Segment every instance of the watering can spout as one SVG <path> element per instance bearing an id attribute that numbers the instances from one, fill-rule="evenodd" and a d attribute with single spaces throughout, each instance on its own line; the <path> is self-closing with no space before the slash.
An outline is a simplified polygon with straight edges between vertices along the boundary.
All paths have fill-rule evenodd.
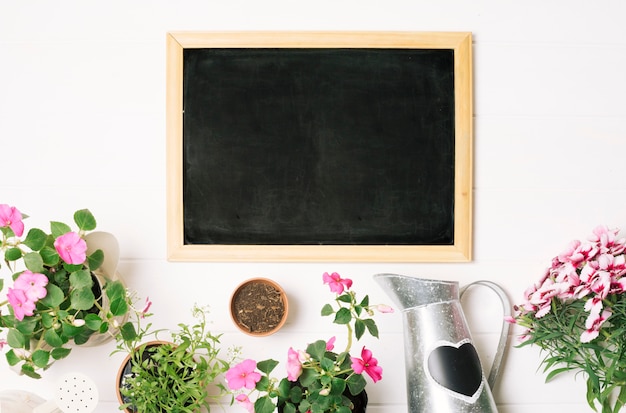
<path id="1" fill-rule="evenodd" d="M 461 304 L 460 298 L 470 285 L 488 286 L 499 295 L 507 314 L 508 299 L 499 286 L 489 281 L 477 281 L 459 289 L 458 282 L 415 278 L 396 274 L 375 274 L 374 279 L 384 290 L 397 307 L 402 310 L 404 334 L 405 366 L 408 405 L 410 413 L 497 413 L 497 408 L 491 392 L 505 347 L 508 330 L 503 327 L 500 342 L 488 381 L 483 373 L 482 366 L 472 340 Z"/>

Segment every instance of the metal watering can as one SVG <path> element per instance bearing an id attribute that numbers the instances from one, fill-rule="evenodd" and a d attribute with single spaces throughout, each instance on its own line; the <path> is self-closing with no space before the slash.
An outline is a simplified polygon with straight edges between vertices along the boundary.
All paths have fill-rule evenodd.
<path id="1" fill-rule="evenodd" d="M 410 413 L 487 413 L 498 412 L 491 391 L 497 378 L 506 347 L 510 323 L 503 321 L 500 339 L 495 357 L 487 381 L 484 375 L 478 355 L 474 346 L 460 300 L 464 292 L 473 285 L 487 286 L 498 295 L 502 303 L 505 315 L 510 315 L 511 306 L 505 292 L 495 283 L 488 281 L 477 281 L 460 288 L 458 282 L 422 279 L 394 274 L 376 274 L 373 279 L 381 286 L 402 312 L 403 316 L 408 408 Z"/>

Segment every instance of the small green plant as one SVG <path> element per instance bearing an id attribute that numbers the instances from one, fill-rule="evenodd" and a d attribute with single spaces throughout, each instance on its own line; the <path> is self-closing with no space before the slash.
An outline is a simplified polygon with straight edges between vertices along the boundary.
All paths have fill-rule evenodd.
<path id="1" fill-rule="evenodd" d="M 220 354 L 220 336 L 210 332 L 207 326 L 208 307 L 193 306 L 192 312 L 196 322 L 191 325 L 182 323 L 178 324 L 179 330 L 171 333 L 171 340 L 143 342 L 149 336 L 156 337 L 165 330 L 152 330 L 151 322 L 142 327 L 142 323 L 148 315 L 147 310 L 151 303 L 147 300 L 145 309 L 136 313 L 138 316 L 134 322 L 129 321 L 122 326 L 116 351 L 128 353 L 118 378 L 118 388 L 121 404 L 119 409 L 131 412 L 150 413 L 172 412 L 181 413 L 197 413 L 203 406 L 210 412 L 210 401 L 218 402 L 229 393 L 219 377 L 230 368 L 231 361 L 235 358 L 237 351 L 229 350 L 225 359 Z"/>

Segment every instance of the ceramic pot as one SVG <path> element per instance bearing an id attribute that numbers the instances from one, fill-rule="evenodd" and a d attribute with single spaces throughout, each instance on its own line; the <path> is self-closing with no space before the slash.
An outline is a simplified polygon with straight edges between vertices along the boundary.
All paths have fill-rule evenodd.
<path id="1" fill-rule="evenodd" d="M 265 278 L 254 278 L 241 283 L 232 294 L 230 304 L 230 312 L 232 320 L 239 330 L 250 336 L 267 336 L 275 333 L 283 326 L 287 319 L 288 313 L 288 303 L 287 296 L 283 288 L 275 281 Z"/>

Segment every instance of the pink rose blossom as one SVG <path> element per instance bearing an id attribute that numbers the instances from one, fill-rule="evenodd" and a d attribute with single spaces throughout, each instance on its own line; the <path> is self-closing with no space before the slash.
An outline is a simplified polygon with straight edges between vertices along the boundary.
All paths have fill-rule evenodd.
<path id="1" fill-rule="evenodd" d="M 57 238 L 54 242 L 54 246 L 61 259 L 67 263 L 72 264 L 81 264 L 85 262 L 86 256 L 87 245 L 84 239 L 82 239 L 76 232 L 69 232 Z"/>
<path id="2" fill-rule="evenodd" d="M 10 206 L 6 204 L 0 204 L 0 227 L 9 227 L 17 237 L 22 237 L 24 229 L 24 225 L 22 219 L 22 215 L 18 209 L 14 207 Z"/>
<path id="3" fill-rule="evenodd" d="M 9 303 L 13 309 L 14 315 L 17 320 L 22 321 L 25 316 L 32 316 L 35 308 L 35 303 L 29 300 L 23 290 L 9 288 L 8 291 L 7 296 Z"/>
<path id="4" fill-rule="evenodd" d="M 23 291 L 29 301 L 36 302 L 47 295 L 46 285 L 48 284 L 48 279 L 44 274 L 34 273 L 29 270 L 26 270 L 20 274 L 14 283 L 14 289 L 18 289 Z"/>
<path id="5" fill-rule="evenodd" d="M 342 279 L 336 271 L 329 275 L 326 271 L 323 275 L 323 280 L 324 284 L 328 284 L 330 288 L 331 292 L 338 294 L 343 294 L 344 288 L 347 290 L 352 286 L 352 280 L 348 279 Z"/>
<path id="6" fill-rule="evenodd" d="M 293 382 L 296 381 L 302 372 L 302 365 L 299 357 L 299 353 L 290 347 L 288 351 L 287 366 L 287 376 L 288 380 Z"/>
<path id="7" fill-rule="evenodd" d="M 226 373 L 225 377 L 231 390 L 237 390 L 243 388 L 251 389 L 255 388 L 256 384 L 261 378 L 260 373 L 256 372 L 256 362 L 251 359 L 247 359 L 230 368 Z"/>
<path id="8" fill-rule="evenodd" d="M 382 379 L 382 368 L 378 364 L 378 360 L 373 357 L 371 351 L 363 347 L 361 354 L 361 358 L 351 357 L 352 364 L 351 366 L 355 373 L 360 374 L 364 371 L 370 376 L 374 383 Z"/>

